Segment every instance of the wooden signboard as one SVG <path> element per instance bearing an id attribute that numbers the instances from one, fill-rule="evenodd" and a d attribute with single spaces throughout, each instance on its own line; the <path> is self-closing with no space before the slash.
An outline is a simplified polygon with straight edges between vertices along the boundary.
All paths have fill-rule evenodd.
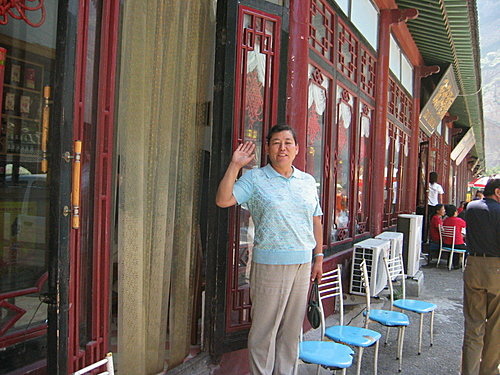
<path id="1" fill-rule="evenodd" d="M 459 93 L 459 89 L 455 80 L 454 72 L 451 65 L 444 74 L 430 98 L 421 111 L 419 120 L 420 122 L 420 127 L 429 137 L 433 133 L 452 104 Z"/>

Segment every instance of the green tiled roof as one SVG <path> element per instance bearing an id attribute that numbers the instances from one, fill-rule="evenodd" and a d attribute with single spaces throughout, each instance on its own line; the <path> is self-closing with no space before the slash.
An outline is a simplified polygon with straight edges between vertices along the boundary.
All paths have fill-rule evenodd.
<path id="1" fill-rule="evenodd" d="M 457 115 L 460 119 L 455 123 L 461 127 L 473 127 L 476 139 L 475 154 L 484 161 L 484 129 L 482 103 L 480 59 L 478 20 L 476 4 L 476 0 L 395 0 L 399 8 L 413 8 L 418 10 L 419 16 L 415 19 L 407 21 L 407 25 L 422 55 L 426 65 L 440 65 L 442 74 L 448 65 L 452 64 L 460 91 L 450 110 L 451 115 Z"/>

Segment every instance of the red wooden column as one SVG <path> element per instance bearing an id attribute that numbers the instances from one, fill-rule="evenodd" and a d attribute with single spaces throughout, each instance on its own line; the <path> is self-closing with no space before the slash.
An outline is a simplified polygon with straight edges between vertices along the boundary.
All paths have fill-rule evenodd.
<path id="1" fill-rule="evenodd" d="M 389 86 L 389 67 L 390 45 L 391 25 L 406 21 L 417 17 L 418 13 L 417 9 L 383 9 L 380 13 L 379 40 L 379 48 L 376 77 L 377 77 L 375 96 L 376 103 L 375 110 L 374 145 L 372 155 L 372 170 L 374 171 L 372 179 L 371 200 L 370 231 L 372 235 L 378 235 L 382 230 L 382 224 L 384 209 L 384 182 L 385 152 L 380 152 L 382 146 L 385 149 L 387 121 L 388 90 Z"/>
<path id="2" fill-rule="evenodd" d="M 291 0 L 290 5 L 290 23 L 289 27 L 290 33 L 288 62 L 287 110 L 286 119 L 288 124 L 296 130 L 299 144 L 299 152 L 295 163 L 298 168 L 304 169 L 305 165 L 307 109 L 308 77 L 308 47 L 309 25 L 309 7 L 299 0 Z"/>
<path id="3" fill-rule="evenodd" d="M 412 129 L 410 141 L 410 151 L 407 171 L 408 175 L 407 185 L 408 189 L 405 206 L 409 211 L 414 212 L 416 208 L 417 202 L 418 167 L 419 149 L 419 127 L 420 105 L 421 79 L 437 73 L 441 70 L 439 66 L 415 66 L 414 81 L 413 85 L 414 89 L 413 98 L 413 109 L 411 122 L 412 124 Z"/>

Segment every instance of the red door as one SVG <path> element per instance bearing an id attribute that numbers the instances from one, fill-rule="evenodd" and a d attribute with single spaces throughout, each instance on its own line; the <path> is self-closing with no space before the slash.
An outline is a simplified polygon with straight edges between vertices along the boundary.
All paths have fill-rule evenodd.
<path id="1" fill-rule="evenodd" d="M 104 356 L 108 349 L 109 313 L 109 231 L 115 76 L 118 8 L 118 0 L 65 0 L 53 1 L 33 0 L 28 6 L 21 2 L 0 8 L 0 90 L 1 95 L 0 152 L 0 374 L 67 374 L 84 365 Z"/>
<path id="2" fill-rule="evenodd" d="M 71 226 L 69 251 L 70 257 L 69 277 L 68 334 L 68 369 L 70 373 L 103 358 L 108 349 L 110 304 L 110 225 L 113 152 L 113 129 L 117 44 L 119 0 L 99 1 L 79 1 L 75 85 L 73 143 L 75 148 L 81 147 L 80 166 L 73 161 L 72 196 L 73 217 Z"/>
<path id="3" fill-rule="evenodd" d="M 225 66 L 217 64 L 216 79 L 225 90 L 214 99 L 214 123 L 227 125 L 232 122 L 232 133 L 230 138 L 226 129 L 218 128 L 213 133 L 212 149 L 221 151 L 218 155 L 231 155 L 239 142 L 250 140 L 256 144 L 256 161 L 247 168 L 259 167 L 266 164 L 266 159 L 264 147 L 265 137 L 270 127 L 278 122 L 280 64 L 281 60 L 282 21 L 283 7 L 267 2 L 261 2 L 258 9 L 244 5 L 239 2 L 229 1 L 227 7 L 227 25 L 227 29 L 223 31 L 231 42 L 224 43 L 227 50 L 218 49 L 220 54 L 225 55 Z M 249 292 L 249 280 L 252 252 L 254 227 L 248 211 L 241 207 L 234 207 L 229 210 L 221 210 L 217 211 L 218 219 L 210 219 L 209 232 L 219 232 L 219 236 L 211 237 L 208 269 L 216 269 L 212 275 L 207 276 L 207 300 L 212 301 L 207 325 L 211 352 L 217 354 L 242 348 L 246 345 L 246 336 L 251 323 L 250 314 L 251 304 Z M 219 161 L 214 154 L 212 161 L 212 168 L 217 169 Z M 216 56 L 216 61 L 223 61 L 222 56 Z M 241 173 L 249 171 L 246 167 Z M 217 279 L 226 281 L 221 284 Z M 225 160 L 220 164 L 227 165 Z M 226 72 L 234 72 L 229 76 Z"/>

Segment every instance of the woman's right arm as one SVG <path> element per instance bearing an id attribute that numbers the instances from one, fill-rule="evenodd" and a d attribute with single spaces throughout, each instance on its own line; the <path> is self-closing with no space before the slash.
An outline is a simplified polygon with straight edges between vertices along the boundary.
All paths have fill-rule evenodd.
<path id="1" fill-rule="evenodd" d="M 224 176 L 219 185 L 216 196 L 216 205 L 222 208 L 230 207 L 237 203 L 236 199 L 233 194 L 233 188 L 239 173 L 240 169 L 252 161 L 254 157 L 255 144 L 251 142 L 246 142 L 239 145 L 232 157 L 232 159 L 226 171 Z"/>

